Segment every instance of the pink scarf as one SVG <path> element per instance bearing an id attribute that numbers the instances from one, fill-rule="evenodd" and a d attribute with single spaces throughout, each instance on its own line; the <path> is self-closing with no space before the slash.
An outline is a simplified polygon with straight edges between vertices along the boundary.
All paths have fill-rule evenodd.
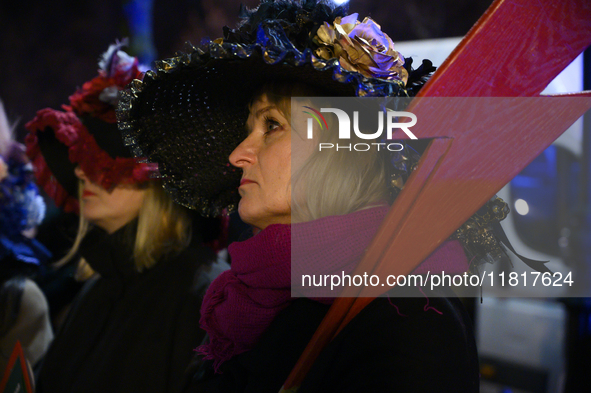
<path id="1" fill-rule="evenodd" d="M 379 206 L 340 216 L 332 216 L 309 222 L 289 225 L 273 224 L 246 241 L 232 243 L 228 249 L 232 259 L 231 269 L 221 274 L 209 287 L 202 303 L 200 325 L 208 333 L 210 341 L 196 349 L 206 359 L 214 360 L 215 370 L 223 362 L 254 347 L 260 336 L 267 328 L 278 313 L 291 303 L 292 238 L 297 247 L 293 254 L 298 261 L 293 273 L 312 271 L 326 273 L 351 273 L 375 235 L 388 210 L 389 206 Z M 466 271 L 468 266 L 461 245 L 456 241 L 444 243 L 413 272 L 420 274 L 428 271 Z M 314 299 L 329 304 L 335 299 Z"/>

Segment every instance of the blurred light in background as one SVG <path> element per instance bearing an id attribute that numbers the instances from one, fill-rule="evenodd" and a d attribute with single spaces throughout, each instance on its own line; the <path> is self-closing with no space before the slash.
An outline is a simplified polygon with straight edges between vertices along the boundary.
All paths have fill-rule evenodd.
<path id="1" fill-rule="evenodd" d="M 518 214 L 522 215 L 526 215 L 529 211 L 529 207 L 526 201 L 522 199 L 517 199 L 515 202 L 515 209 Z"/>
<path id="2" fill-rule="evenodd" d="M 565 250 L 561 250 L 560 238 L 564 237 L 565 229 L 569 231 L 572 224 L 572 218 L 576 213 L 577 204 L 578 180 L 580 169 L 580 158 L 570 149 L 557 145 L 553 145 L 548 148 L 510 182 L 511 196 L 512 201 L 507 201 L 513 206 L 516 213 L 513 220 L 517 234 L 524 243 L 535 250 L 551 255 L 564 257 Z"/>

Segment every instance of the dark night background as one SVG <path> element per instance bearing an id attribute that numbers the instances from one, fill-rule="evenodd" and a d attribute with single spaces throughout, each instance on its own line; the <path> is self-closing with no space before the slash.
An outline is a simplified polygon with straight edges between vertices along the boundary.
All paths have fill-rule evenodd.
<path id="1" fill-rule="evenodd" d="M 129 35 L 129 25 L 123 9 L 130 1 L 118 0 L 86 1 L 76 0 L 38 1 L 2 1 L 0 7 L 0 96 L 11 121 L 20 120 L 17 130 L 18 139 L 22 141 L 24 133 L 23 125 L 32 118 L 37 110 L 47 107 L 57 108 L 67 102 L 67 98 L 79 86 L 96 75 L 98 57 L 114 41 Z M 350 12 L 358 12 L 361 18 L 371 15 L 395 41 L 458 36 L 464 36 L 493 0 L 415 0 L 399 1 L 377 0 L 350 0 Z M 258 0 L 153 0 L 153 40 L 157 59 L 172 56 L 187 40 L 197 43 L 204 36 L 215 38 L 221 35 L 221 27 L 225 25 L 233 27 L 236 23 L 240 2 L 251 7 L 258 5 Z"/>
<path id="2" fill-rule="evenodd" d="M 97 59 L 114 41 L 130 35 L 130 25 L 124 9 L 132 4 L 132 0 L 37 0 L 25 1 L 5 0 L 0 3 L 0 96 L 11 122 L 18 121 L 17 138 L 21 142 L 25 136 L 24 124 L 33 118 L 37 110 L 47 107 L 57 108 L 68 102 L 68 98 L 81 84 L 97 75 Z M 350 12 L 358 12 L 361 18 L 371 15 L 394 42 L 433 38 L 464 36 L 493 1 L 486 0 L 350 0 Z M 237 23 L 240 3 L 253 8 L 260 0 L 145 0 L 153 3 L 151 31 L 156 59 L 171 57 L 188 40 L 196 44 L 203 37 L 218 38 L 224 25 L 232 27 Z M 584 308 L 581 298 L 566 304 L 569 309 L 567 354 L 570 379 L 565 392 L 577 392 L 582 379 L 587 387 L 591 342 L 591 309 L 588 304 Z M 587 331 L 583 335 L 581 326 L 587 326 Z M 131 46 L 139 44 L 132 39 Z M 586 89 L 590 86 L 587 78 Z"/>

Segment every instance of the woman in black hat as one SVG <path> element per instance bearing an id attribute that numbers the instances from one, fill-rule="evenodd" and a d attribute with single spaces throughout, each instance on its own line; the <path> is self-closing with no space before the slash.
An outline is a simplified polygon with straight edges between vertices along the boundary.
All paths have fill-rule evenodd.
<path id="1" fill-rule="evenodd" d="M 394 48 L 391 40 L 370 17 L 360 22 L 356 14 L 346 15 L 346 9 L 312 1 L 263 1 L 257 9 L 243 12 L 244 20 L 236 30 L 225 29 L 223 38 L 205 42 L 176 57 L 157 63 L 157 69 L 125 92 L 118 108 L 119 127 L 137 154 L 159 163 L 166 186 L 177 202 L 213 215 L 236 207 L 242 219 L 254 227 L 254 237 L 230 245 L 231 269 L 218 277 L 208 289 L 201 311 L 201 324 L 209 338 L 198 350 L 199 356 L 185 392 L 278 392 L 333 302 L 335 294 L 297 284 L 303 274 L 351 274 L 375 235 L 391 204 L 419 158 L 408 145 L 378 154 L 341 150 L 319 151 L 319 143 L 335 144 L 338 136 L 335 118 L 323 117 L 313 97 L 413 97 L 434 69 L 427 60 L 416 71 Z M 325 347 L 297 391 L 302 392 L 357 392 L 362 391 L 475 392 L 479 390 L 478 360 L 471 322 L 460 301 L 448 289 L 405 288 L 397 287 L 368 305 Z M 464 273 L 469 263 L 459 240 L 448 240 L 415 269 L 415 274 Z M 500 215 L 480 224 L 481 233 L 489 233 L 489 224 L 507 214 L 504 204 L 495 200 Z M 335 107 L 333 98 L 320 101 L 323 107 Z M 350 145 L 368 141 L 351 135 Z M 309 97 L 302 102 L 289 101 L 294 97 Z"/>
<path id="2" fill-rule="evenodd" d="M 27 126 L 30 133 L 27 137 L 28 152 L 35 165 L 39 182 L 58 205 L 68 210 L 80 210 L 80 225 L 73 249 L 62 261 L 81 256 L 77 272 L 90 277 L 74 302 L 64 323 L 42 363 L 38 379 L 38 392 L 172 392 L 177 390 L 181 375 L 193 354 L 192 349 L 200 343 L 204 334 L 198 325 L 199 309 L 204 291 L 213 275 L 214 252 L 203 246 L 203 237 L 218 236 L 219 228 L 214 225 L 195 227 L 188 210 L 175 204 L 162 188 L 154 164 L 142 163 L 131 157 L 116 128 L 114 108 L 120 90 L 133 79 L 142 76 L 137 60 L 120 50 L 121 45 L 113 45 L 103 57 L 97 77 L 85 83 L 70 99 L 70 105 L 59 111 L 44 108 Z"/>

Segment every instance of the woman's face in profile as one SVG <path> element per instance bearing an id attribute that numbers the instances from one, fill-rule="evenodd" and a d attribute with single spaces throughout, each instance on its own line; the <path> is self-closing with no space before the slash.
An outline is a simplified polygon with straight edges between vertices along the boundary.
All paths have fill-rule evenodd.
<path id="1" fill-rule="evenodd" d="M 231 164 L 243 170 L 243 174 L 239 190 L 241 197 L 238 209 L 241 219 L 245 222 L 261 230 L 272 224 L 291 224 L 291 207 L 292 131 L 289 121 L 276 105 L 268 100 L 267 95 L 262 95 L 253 102 L 247 122 L 248 137 L 229 155 Z M 300 138 L 297 134 L 294 138 Z"/>
<path id="2" fill-rule="evenodd" d="M 80 167 L 76 167 L 75 172 L 76 176 L 83 182 L 81 201 L 81 209 L 80 213 L 85 219 L 110 233 L 114 232 L 136 218 L 143 203 L 146 190 L 140 188 L 136 185 L 128 184 L 119 184 L 111 190 L 107 190 L 95 183 L 91 182 Z"/>

